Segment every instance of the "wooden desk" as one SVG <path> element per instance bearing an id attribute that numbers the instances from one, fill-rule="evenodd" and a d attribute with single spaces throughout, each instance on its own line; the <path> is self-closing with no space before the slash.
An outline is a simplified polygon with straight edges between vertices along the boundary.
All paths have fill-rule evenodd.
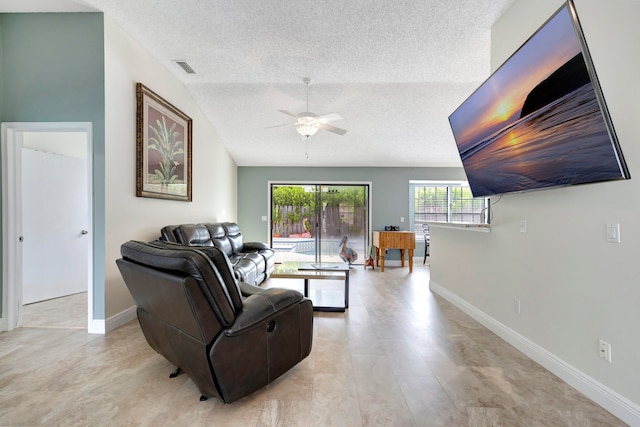
<path id="1" fill-rule="evenodd" d="M 380 266 L 382 271 L 384 271 L 384 261 L 385 249 L 400 249 L 401 255 L 401 266 L 404 267 L 405 248 L 409 250 L 409 269 L 412 273 L 413 263 L 413 258 L 415 246 L 415 233 L 410 231 L 373 231 L 373 246 L 375 247 L 376 261 L 376 265 Z M 378 262 L 381 257 L 381 263 Z"/>

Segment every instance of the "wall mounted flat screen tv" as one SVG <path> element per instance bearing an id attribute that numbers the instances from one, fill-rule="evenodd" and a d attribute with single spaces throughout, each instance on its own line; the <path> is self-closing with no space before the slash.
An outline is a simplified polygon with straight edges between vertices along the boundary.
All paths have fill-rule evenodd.
<path id="1" fill-rule="evenodd" d="M 460 155 L 474 197 L 487 196 L 570 185 L 630 178 L 594 69 L 573 3 L 569 0 L 468 98 L 450 115 L 449 120 Z"/>

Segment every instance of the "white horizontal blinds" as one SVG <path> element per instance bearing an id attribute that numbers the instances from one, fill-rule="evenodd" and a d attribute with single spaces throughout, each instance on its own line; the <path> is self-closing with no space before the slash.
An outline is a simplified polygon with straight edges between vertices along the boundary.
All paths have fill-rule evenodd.
<path id="1" fill-rule="evenodd" d="M 446 185 L 414 185 L 414 230 L 422 230 L 422 223 L 433 222 L 448 222 L 449 215 L 448 188 Z"/>
<path id="2" fill-rule="evenodd" d="M 482 215 L 485 207 L 485 198 L 474 198 L 469 187 L 451 187 L 451 222 L 478 223 L 482 223 L 483 221 Z"/>
<path id="3" fill-rule="evenodd" d="M 468 184 L 460 182 L 428 182 L 410 182 L 412 200 L 411 211 L 413 221 L 412 228 L 416 233 L 416 240 L 422 240 L 423 223 L 434 222 L 449 222 L 484 223 L 489 199 L 483 198 L 474 198 Z"/>

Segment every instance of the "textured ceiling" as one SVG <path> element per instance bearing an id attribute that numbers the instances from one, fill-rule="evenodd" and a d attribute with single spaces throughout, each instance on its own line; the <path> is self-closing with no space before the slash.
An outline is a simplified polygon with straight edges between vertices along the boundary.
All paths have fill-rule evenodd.
<path id="1" fill-rule="evenodd" d="M 490 28 L 515 0 L 327 0 L 323 1 L 297 0 L 0 0 L 0 11 L 102 11 L 157 58 L 182 81 L 206 114 L 238 165 L 243 166 L 459 166 L 460 162 L 446 117 L 489 75 Z M 309 110 L 317 114 L 339 112 L 345 119 L 331 124 L 348 130 L 344 137 L 320 131 L 305 142 L 292 127 L 267 127 L 289 123 L 294 119 L 277 111 L 285 109 L 297 114 L 306 111 L 304 77 L 311 77 Z M 188 76 L 171 60 L 186 60 L 198 74 Z"/>

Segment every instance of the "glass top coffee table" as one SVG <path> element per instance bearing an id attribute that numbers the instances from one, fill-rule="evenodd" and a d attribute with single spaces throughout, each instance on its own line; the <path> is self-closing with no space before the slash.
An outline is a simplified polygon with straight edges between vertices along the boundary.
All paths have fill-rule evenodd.
<path id="1" fill-rule="evenodd" d="M 314 311 L 333 312 L 343 312 L 348 308 L 349 302 L 349 265 L 344 263 L 319 263 L 289 261 L 276 265 L 275 269 L 270 277 L 275 278 L 304 279 L 304 296 L 309 298 L 309 280 L 344 280 L 344 306 L 316 306 L 314 303 Z"/>

